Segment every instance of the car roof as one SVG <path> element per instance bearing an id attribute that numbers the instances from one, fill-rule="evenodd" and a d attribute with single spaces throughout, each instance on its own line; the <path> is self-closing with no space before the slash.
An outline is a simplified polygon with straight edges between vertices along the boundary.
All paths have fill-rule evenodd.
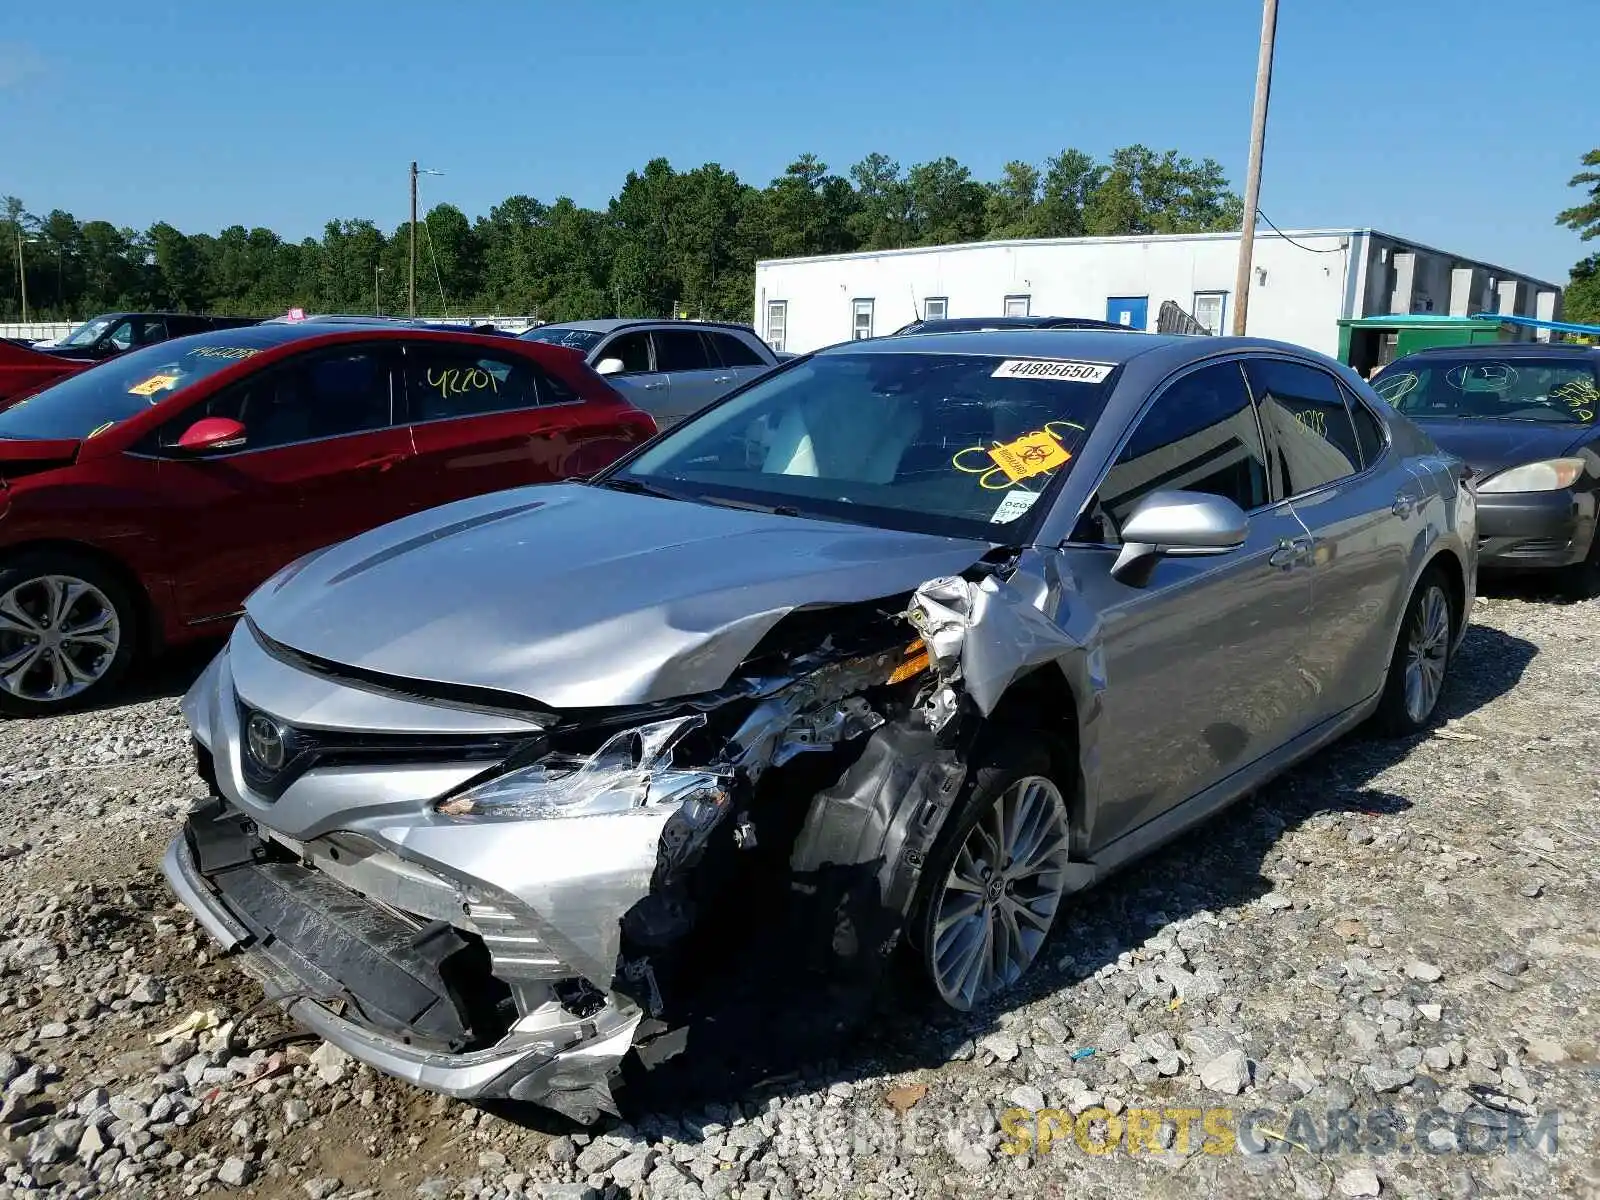
<path id="1" fill-rule="evenodd" d="M 1135 333 L 1095 329 L 1049 328 L 1028 328 L 919 333 L 912 337 L 885 337 L 841 343 L 817 352 L 821 355 L 860 353 L 889 354 L 970 353 L 1009 357 L 1083 358 L 1102 363 L 1122 363 L 1149 351 L 1192 344 L 1201 354 L 1217 351 L 1223 339 Z M 1225 339 L 1231 345 L 1272 345 L 1255 339 Z"/>
<path id="2" fill-rule="evenodd" d="M 1510 355 L 1567 355 L 1600 354 L 1600 347 L 1571 342 L 1509 342 L 1481 343 L 1424 347 L 1402 356 L 1397 362 L 1412 358 L 1442 355 L 1466 357 L 1498 358 Z"/>
<path id="3" fill-rule="evenodd" d="M 479 332 L 463 327 L 442 327 L 404 322 L 367 324 L 308 321 L 303 322 L 258 324 L 205 331 L 157 344 L 164 345 L 224 345 L 263 351 L 296 342 L 322 340 L 332 343 L 358 341 L 375 338 L 393 339 L 402 337 L 458 340 L 474 344 L 503 343 L 509 340 L 505 335 Z"/>
<path id="4" fill-rule="evenodd" d="M 733 330 L 753 333 L 752 326 L 731 322 L 721 322 L 664 318 L 603 318 L 567 321 L 559 321 L 533 327 L 526 332 L 532 333 L 538 330 L 565 329 L 581 330 L 599 333 L 607 333 L 632 326 L 660 326 Z"/>
<path id="5" fill-rule="evenodd" d="M 1036 315 L 1011 315 L 1007 316 L 942 318 L 917 322 L 908 332 L 919 334 L 1023 328 L 1074 328 L 1101 329 L 1133 332 L 1130 327 L 1091 318 L 1067 317 Z"/>

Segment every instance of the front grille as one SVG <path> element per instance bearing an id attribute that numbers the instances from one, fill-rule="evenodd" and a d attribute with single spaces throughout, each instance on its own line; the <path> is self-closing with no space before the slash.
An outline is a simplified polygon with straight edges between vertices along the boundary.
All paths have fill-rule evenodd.
<path id="1" fill-rule="evenodd" d="M 337 766 L 474 762 L 493 763 L 546 738 L 542 733 L 507 735 L 460 734 L 383 734 L 303 728 L 239 701 L 238 706 L 242 770 L 252 790 L 272 801 L 280 798 L 290 785 L 312 768 Z M 281 743 L 281 758 L 275 763 L 264 761 L 250 735 L 253 718 L 271 723 Z"/>

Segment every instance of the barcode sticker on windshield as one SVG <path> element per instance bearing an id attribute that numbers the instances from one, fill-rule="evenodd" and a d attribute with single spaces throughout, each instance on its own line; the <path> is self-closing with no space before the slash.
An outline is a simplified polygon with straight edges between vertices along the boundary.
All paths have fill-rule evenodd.
<path id="1" fill-rule="evenodd" d="M 1091 383 L 1102 383 L 1114 369 L 1111 364 L 1063 360 L 1025 359 L 1003 361 L 992 373 L 992 378 L 1026 378 Z"/>
<path id="2" fill-rule="evenodd" d="M 991 518 L 992 523 L 1004 524 L 1016 520 L 1026 514 L 1039 497 L 1038 493 L 1020 489 L 1013 489 L 1006 493 Z"/>

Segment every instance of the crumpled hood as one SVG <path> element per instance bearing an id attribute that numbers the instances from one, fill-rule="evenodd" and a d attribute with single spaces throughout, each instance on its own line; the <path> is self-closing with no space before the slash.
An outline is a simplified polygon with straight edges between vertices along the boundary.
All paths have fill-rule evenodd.
<path id="1" fill-rule="evenodd" d="M 1592 432 L 1591 427 L 1560 423 L 1545 423 L 1455 418 L 1416 421 L 1441 449 L 1456 456 L 1484 474 L 1513 466 L 1561 456 L 1576 442 Z"/>
<path id="2" fill-rule="evenodd" d="M 267 637 L 311 656 L 389 676 L 499 690 L 557 709 L 645 703 L 719 688 L 771 627 L 796 608 L 864 601 L 910 591 L 928 579 L 965 570 L 989 549 L 985 543 L 876 529 L 634 495 L 582 485 L 559 484 L 501 492 L 426 511 L 354 538 L 302 561 L 265 583 L 247 602 L 248 616 Z"/>

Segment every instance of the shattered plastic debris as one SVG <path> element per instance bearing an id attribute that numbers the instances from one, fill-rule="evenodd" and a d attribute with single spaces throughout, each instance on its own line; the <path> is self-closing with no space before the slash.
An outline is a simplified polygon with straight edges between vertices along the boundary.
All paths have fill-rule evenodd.
<path id="1" fill-rule="evenodd" d="M 977 583 L 955 575 L 932 580 L 917 589 L 905 617 L 924 641 L 940 685 L 927 703 L 928 723 L 937 731 L 956 713 L 958 690 L 966 693 L 984 716 L 990 715 L 1015 680 L 1031 668 L 1058 658 L 1075 645 L 1066 633 L 1011 583 L 989 575 Z"/>
<path id="2" fill-rule="evenodd" d="M 219 1019 L 215 1010 L 199 1010 L 192 1013 L 180 1023 L 160 1033 L 149 1036 L 151 1044 L 160 1045 L 180 1037 L 207 1032 L 219 1027 Z"/>
<path id="3" fill-rule="evenodd" d="M 451 816 L 487 814 L 515 817 L 563 817 L 622 812 L 651 805 L 702 800 L 722 808 L 728 803 L 724 777 L 714 772 L 673 770 L 673 750 L 688 733 L 706 724 L 703 713 L 640 726 L 611 736 L 595 754 L 575 767 L 541 761 L 510 772 L 439 804 L 438 812 Z"/>
<path id="4" fill-rule="evenodd" d="M 1069 1057 L 1071 1061 L 1077 1062 L 1086 1060 L 1095 1056 L 1097 1052 L 1095 1047 L 1082 1047 L 1072 1052 Z"/>

